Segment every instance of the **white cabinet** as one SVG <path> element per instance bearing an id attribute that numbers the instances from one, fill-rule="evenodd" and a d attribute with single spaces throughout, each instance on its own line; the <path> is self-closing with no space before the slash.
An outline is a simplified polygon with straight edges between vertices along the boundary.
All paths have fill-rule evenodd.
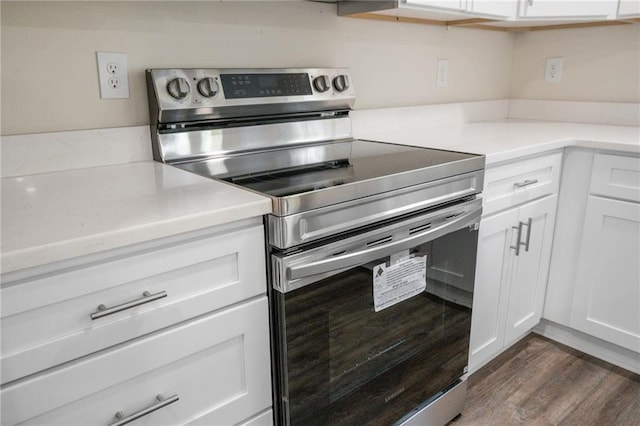
<path id="1" fill-rule="evenodd" d="M 442 9 L 451 10 L 461 11 L 465 9 L 466 0 L 406 0 L 402 2 L 408 6 L 417 6 L 438 8 Z"/>
<path id="2" fill-rule="evenodd" d="M 521 246 L 517 256 L 514 249 L 510 253 L 515 256 L 510 288 L 505 334 L 505 344 L 510 345 L 534 327 L 541 319 L 550 260 L 557 201 L 557 196 L 554 195 L 522 206 L 519 210 L 519 221 L 521 232 L 521 241 L 525 243 Z"/>
<path id="3" fill-rule="evenodd" d="M 2 302 L 2 343 L 1 354 L 3 383 L 37 372 L 113 345 L 160 329 L 265 292 L 264 253 L 261 247 L 263 239 L 263 227 L 259 224 L 243 229 L 155 245 L 152 250 L 142 249 L 124 256 L 115 254 L 103 260 L 36 276 L 11 286 L 10 277 L 0 291 Z M 98 306 L 109 308 L 128 302 L 138 304 L 117 312 L 99 311 Z"/>
<path id="4" fill-rule="evenodd" d="M 596 18 L 600 19 L 615 18 L 618 0 L 590 0 L 586 1 L 582 0 L 519 0 L 519 18 L 536 18 L 583 19 Z"/>
<path id="5" fill-rule="evenodd" d="M 271 405 L 270 382 L 269 344 L 266 298 L 261 298 L 213 314 L 125 345 L 91 358 L 55 369 L 2 389 L 2 424 L 49 425 L 105 425 L 116 421 L 115 415 L 118 411 L 126 418 L 150 407 L 158 408 L 139 420 L 154 425 L 184 425 L 197 421 L 203 424 L 230 425 L 236 424 Z M 178 400 L 163 407 L 161 399 L 167 399 L 175 395 Z"/>
<path id="6" fill-rule="evenodd" d="M 557 197 L 553 195 L 482 219 L 480 227 L 472 319 L 469 366 L 472 373 L 517 340 L 539 323 L 542 313 L 551 249 Z"/>
<path id="7" fill-rule="evenodd" d="M 461 12 L 470 15 L 489 15 L 493 17 L 507 18 L 515 16 L 517 4 L 515 0 L 425 0 L 404 0 L 399 3 L 399 8 L 412 8 L 416 9 L 421 7 L 427 10 L 432 9 L 436 11 L 438 10 L 456 12 Z"/>
<path id="8" fill-rule="evenodd" d="M 467 11 L 478 14 L 488 15 L 505 18 L 511 18 L 515 17 L 517 8 L 517 0 L 467 0 Z"/>
<path id="9" fill-rule="evenodd" d="M 573 292 L 571 315 L 569 325 L 573 328 L 640 354 L 640 158 L 599 153 L 594 157 L 582 233 L 584 237 L 577 262 L 577 269 Z"/>
<path id="10" fill-rule="evenodd" d="M 338 14 L 342 16 L 357 15 L 365 13 L 374 13 L 384 15 L 418 19 L 426 22 L 435 21 L 454 21 L 477 17 L 492 20 L 512 19 L 516 16 L 517 0 L 405 0 L 373 1 L 343 0 L 338 3 Z"/>
<path id="11" fill-rule="evenodd" d="M 571 327 L 636 352 L 640 352 L 640 204 L 604 198 L 589 195 L 584 226 L 584 238 L 578 267 L 571 320 Z"/>
<path id="12" fill-rule="evenodd" d="M 512 209 L 481 220 L 478 238 L 478 248 L 476 274 L 472 313 L 469 368 L 472 373 L 501 351 L 504 345 L 504 331 L 506 326 L 507 308 L 513 258 L 510 247 L 513 239 L 512 226 L 518 225 L 518 209 Z"/>
<path id="13" fill-rule="evenodd" d="M 2 298 L 2 388 L 0 392 L 2 425 L 25 424 L 103 425 L 115 422 L 115 413 L 121 411 L 125 418 L 153 407 L 139 422 L 143 424 L 238 424 L 258 420 L 265 425 L 271 405 L 270 358 L 263 227 L 259 218 L 244 221 L 141 244 L 87 257 L 3 275 Z"/>
<path id="14" fill-rule="evenodd" d="M 472 318 L 469 367 L 472 373 L 537 325 L 542 315 L 552 244 L 562 153 L 555 152 L 488 168 L 485 173 L 484 214 L 480 226 Z"/>
<path id="15" fill-rule="evenodd" d="M 619 0 L 617 15 L 619 19 L 626 19 L 640 16 L 640 0 Z"/>
<path id="16" fill-rule="evenodd" d="M 479 0 L 386 0 L 375 1 L 343 0 L 338 2 L 338 14 L 342 16 L 352 15 L 362 17 L 369 13 L 405 18 L 410 22 L 422 22 L 427 23 L 464 21 L 470 18 L 479 18 L 480 23 L 484 20 L 496 21 L 498 27 L 519 27 L 519 21 L 526 22 L 526 26 L 546 26 L 551 21 L 570 23 L 576 21 L 602 21 L 610 19 L 628 19 L 640 15 L 640 9 L 637 0 Z M 486 22 L 490 27 L 494 22 Z"/>
<path id="17" fill-rule="evenodd" d="M 543 316 L 545 320 L 540 332 L 563 343 L 635 372 L 640 371 L 640 157 L 601 152 L 585 149 L 568 149 L 566 153 L 553 246 L 553 253 Z"/>

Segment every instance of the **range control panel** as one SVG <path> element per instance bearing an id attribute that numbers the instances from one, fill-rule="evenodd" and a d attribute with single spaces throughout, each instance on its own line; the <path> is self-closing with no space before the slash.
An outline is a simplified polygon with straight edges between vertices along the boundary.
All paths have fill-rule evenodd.
<path id="1" fill-rule="evenodd" d="M 324 102 L 330 104 L 344 104 L 348 109 L 352 107 L 355 96 L 348 69 L 342 68 L 310 68 L 306 69 L 156 69 L 146 70 L 150 101 L 153 95 L 160 111 L 205 108 L 223 109 L 228 107 L 236 109 L 241 106 L 273 104 L 302 104 L 312 102 Z"/>

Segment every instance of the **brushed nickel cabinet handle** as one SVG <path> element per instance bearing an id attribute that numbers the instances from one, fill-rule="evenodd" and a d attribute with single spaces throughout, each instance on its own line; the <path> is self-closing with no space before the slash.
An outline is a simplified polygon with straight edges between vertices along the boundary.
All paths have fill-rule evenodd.
<path id="1" fill-rule="evenodd" d="M 98 310 L 90 314 L 90 318 L 94 320 L 129 309 L 148 303 L 168 296 L 165 290 L 151 295 L 148 291 L 144 291 L 141 298 L 111 307 L 107 307 L 102 304 L 98 306 Z"/>
<path id="2" fill-rule="evenodd" d="M 110 426 L 120 426 L 125 425 L 137 419 L 147 415 L 171 404 L 178 401 L 179 399 L 178 395 L 176 394 L 165 399 L 161 394 L 156 396 L 157 403 L 155 403 L 151 406 L 134 413 L 130 415 L 125 417 L 123 413 L 119 410 L 115 415 L 116 421 L 108 425 Z"/>
<path id="3" fill-rule="evenodd" d="M 522 223 L 520 224 L 527 226 L 527 229 L 526 240 L 524 244 L 525 246 L 525 252 L 529 251 L 530 240 L 531 236 L 532 218 L 529 218 L 527 223 L 520 222 Z"/>
<path id="4" fill-rule="evenodd" d="M 518 182 L 514 183 L 514 187 L 516 188 L 520 188 L 528 186 L 539 182 L 538 181 L 537 179 L 533 179 L 531 180 L 526 180 L 522 182 Z"/>
<path id="5" fill-rule="evenodd" d="M 524 244 L 522 243 L 521 242 L 522 228 L 523 222 L 520 222 L 518 226 L 512 226 L 512 229 L 517 229 L 517 235 L 516 244 L 515 246 L 511 245 L 510 247 L 511 249 L 515 249 L 515 255 L 519 257 L 520 251 L 520 246 Z"/>

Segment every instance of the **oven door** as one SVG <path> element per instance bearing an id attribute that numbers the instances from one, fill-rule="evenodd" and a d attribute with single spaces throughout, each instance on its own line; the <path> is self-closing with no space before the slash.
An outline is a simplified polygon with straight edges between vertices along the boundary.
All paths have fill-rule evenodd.
<path id="1" fill-rule="evenodd" d="M 271 254 L 276 374 L 276 407 L 279 425 L 389 425 L 399 421 L 409 412 L 435 397 L 463 375 L 467 365 L 478 230 L 482 200 L 476 199 L 425 213 L 358 234 L 352 235 L 301 251 Z"/>

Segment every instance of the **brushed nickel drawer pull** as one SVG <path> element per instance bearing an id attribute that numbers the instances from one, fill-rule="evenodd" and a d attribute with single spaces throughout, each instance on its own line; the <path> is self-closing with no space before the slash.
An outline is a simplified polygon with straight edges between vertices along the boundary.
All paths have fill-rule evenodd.
<path id="1" fill-rule="evenodd" d="M 519 222 L 519 224 L 516 228 L 516 226 L 512 226 L 512 229 L 517 229 L 516 245 L 511 245 L 510 248 L 515 250 L 515 255 L 519 257 L 520 251 L 520 246 L 525 244 L 521 242 L 522 228 L 523 222 Z"/>
<path id="2" fill-rule="evenodd" d="M 121 426 L 129 423 L 137 419 L 147 415 L 160 409 L 179 400 L 179 398 L 177 394 L 174 395 L 165 399 L 160 394 L 155 397 L 158 402 L 151 406 L 125 417 L 123 413 L 119 411 L 115 414 L 116 422 L 110 424 L 109 426 Z"/>
<path id="3" fill-rule="evenodd" d="M 103 304 L 99 305 L 97 311 L 90 314 L 91 319 L 94 320 L 119 312 L 148 303 L 149 303 L 162 298 L 167 297 L 166 291 L 161 291 L 155 294 L 151 294 L 146 290 L 141 298 L 111 307 L 107 307 Z"/>
<path id="4" fill-rule="evenodd" d="M 537 179 L 533 179 L 531 180 L 526 180 L 522 182 L 518 182 L 514 183 L 514 187 L 516 188 L 520 188 L 528 186 L 534 184 L 538 183 L 538 181 Z"/>
<path id="5" fill-rule="evenodd" d="M 529 250 L 531 235 L 532 222 L 532 218 L 529 218 L 527 223 L 520 222 L 522 223 L 520 224 L 527 226 L 527 229 L 526 240 L 524 244 L 525 246 L 525 252 L 528 252 Z"/>

